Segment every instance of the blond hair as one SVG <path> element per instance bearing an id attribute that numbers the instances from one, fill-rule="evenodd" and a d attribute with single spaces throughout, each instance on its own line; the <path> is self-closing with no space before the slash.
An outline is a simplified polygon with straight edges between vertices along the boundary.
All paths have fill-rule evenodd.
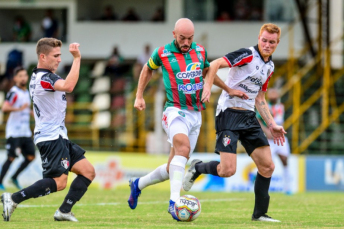
<path id="1" fill-rule="evenodd" d="M 266 23 L 268 24 L 264 24 L 261 28 L 260 31 L 259 36 L 264 32 L 262 31 L 266 31 L 273 34 L 276 33 L 277 33 L 278 37 L 278 41 L 280 38 L 281 34 L 281 30 L 277 25 L 270 23 Z"/>
<path id="2" fill-rule="evenodd" d="M 62 42 L 60 40 L 53 38 L 42 38 L 37 42 L 36 51 L 36 52 L 38 56 L 43 53 L 47 55 L 51 50 L 51 49 L 56 47 L 60 47 L 62 46 Z"/>

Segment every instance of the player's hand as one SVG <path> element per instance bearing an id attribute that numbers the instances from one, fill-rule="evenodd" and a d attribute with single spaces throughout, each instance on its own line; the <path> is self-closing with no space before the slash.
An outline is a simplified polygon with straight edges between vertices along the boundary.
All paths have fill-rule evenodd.
<path id="1" fill-rule="evenodd" d="M 140 98 L 136 97 L 134 105 L 135 108 L 140 111 L 144 110 L 146 108 L 145 101 L 143 98 Z"/>
<path id="2" fill-rule="evenodd" d="M 211 94 L 211 88 L 205 87 L 203 89 L 201 101 L 204 103 L 206 102 L 209 103 Z"/>
<path id="3" fill-rule="evenodd" d="M 231 96 L 233 97 L 234 96 L 238 97 L 245 100 L 249 98 L 246 93 L 243 92 L 239 90 L 233 89 L 230 88 L 228 92 L 227 93 Z"/>
<path id="4" fill-rule="evenodd" d="M 30 104 L 27 103 L 23 104 L 20 108 L 19 106 L 18 111 L 21 111 L 27 108 L 29 105 Z"/>
<path id="5" fill-rule="evenodd" d="M 71 54 L 72 54 L 74 58 L 81 58 L 81 54 L 79 48 L 80 44 L 76 43 L 71 43 L 69 47 L 69 50 Z"/>
<path id="6" fill-rule="evenodd" d="M 285 141 L 285 136 L 283 136 L 287 133 L 286 132 L 283 127 L 283 126 L 276 125 L 274 126 L 269 127 L 269 129 L 273 138 L 274 142 L 274 144 L 281 145 L 283 146 L 283 144 Z"/>

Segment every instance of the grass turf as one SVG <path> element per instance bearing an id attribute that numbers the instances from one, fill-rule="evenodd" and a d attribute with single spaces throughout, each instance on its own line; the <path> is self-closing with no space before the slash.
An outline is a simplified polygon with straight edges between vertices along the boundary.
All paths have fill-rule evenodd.
<path id="1" fill-rule="evenodd" d="M 130 187 L 113 190 L 105 190 L 89 189 L 82 200 L 74 206 L 73 211 L 79 221 L 78 223 L 66 222 L 54 222 L 53 217 L 54 212 L 58 208 L 67 192 L 67 190 L 36 199 L 32 199 L 22 203 L 15 211 L 10 222 L 0 221 L 0 228 L 99 228 L 256 228 L 260 227 L 269 228 L 291 228 L 344 227 L 344 193 L 332 193 L 326 192 L 297 194 L 290 196 L 282 194 L 271 194 L 271 200 L 268 214 L 274 218 L 281 220 L 281 223 L 251 222 L 254 200 L 254 193 L 226 193 L 204 192 L 189 192 L 200 199 L 202 206 L 202 213 L 196 221 L 183 223 L 174 221 L 167 212 L 169 196 L 169 191 L 159 191 L 148 188 L 142 192 L 137 209 L 132 211 L 128 206 L 127 201 Z"/>

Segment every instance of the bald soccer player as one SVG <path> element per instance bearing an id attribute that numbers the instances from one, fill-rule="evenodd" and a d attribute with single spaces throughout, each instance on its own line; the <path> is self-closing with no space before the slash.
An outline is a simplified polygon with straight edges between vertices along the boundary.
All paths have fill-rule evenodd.
<path id="1" fill-rule="evenodd" d="M 164 85 L 165 85 L 167 101 L 165 105 L 162 120 L 162 125 L 168 137 L 168 141 L 171 145 L 170 155 L 167 163 L 160 166 L 150 173 L 140 178 L 129 180 L 131 191 L 128 201 L 130 209 L 135 209 L 142 190 L 148 186 L 154 184 L 170 179 L 170 199 L 168 211 L 176 221 L 180 221 L 175 213 L 174 208 L 175 201 L 180 197 L 180 192 L 186 164 L 192 152 L 194 151 L 202 122 L 201 111 L 206 108 L 204 103 L 209 101 L 211 91 L 211 87 L 213 83 L 229 93 L 232 96 L 236 96 L 244 98 L 248 98 L 246 94 L 238 90 L 233 90 L 228 87 L 216 75 L 209 77 L 204 82 L 204 77 L 209 67 L 209 63 L 207 59 L 207 51 L 203 46 L 193 41 L 194 35 L 194 26 L 191 20 L 185 18 L 177 20 L 173 33 L 174 40 L 170 43 L 155 49 L 151 57 L 148 62 L 144 67 L 140 75 L 134 107 L 140 111 L 145 110 L 145 101 L 143 97 L 144 90 L 152 76 L 152 71 L 162 67 Z"/>

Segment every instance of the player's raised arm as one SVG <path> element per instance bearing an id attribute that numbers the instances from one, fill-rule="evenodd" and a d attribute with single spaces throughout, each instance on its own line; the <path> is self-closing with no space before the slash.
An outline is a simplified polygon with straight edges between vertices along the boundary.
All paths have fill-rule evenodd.
<path id="1" fill-rule="evenodd" d="M 65 80 L 59 80 L 55 82 L 54 88 L 55 90 L 60 91 L 68 92 L 69 93 L 73 91 L 77 83 L 79 76 L 80 66 L 81 60 L 81 56 L 79 48 L 80 45 L 77 43 L 74 43 L 70 44 L 69 49 L 70 52 L 73 56 L 73 63 L 70 71 Z"/>
<path id="2" fill-rule="evenodd" d="M 145 109 L 145 101 L 143 97 L 143 93 L 146 87 L 152 76 L 152 72 L 154 72 L 147 66 L 149 65 L 144 65 L 140 75 L 138 85 L 135 102 L 134 105 L 135 108 L 140 111 Z"/>
<path id="3" fill-rule="evenodd" d="M 274 140 L 274 143 L 278 145 L 282 145 L 285 141 L 284 133 L 285 135 L 286 133 L 283 127 L 276 124 L 269 110 L 269 108 L 265 99 L 265 92 L 260 90 L 255 100 L 255 105 L 259 113 L 267 125 L 269 129 Z"/>

